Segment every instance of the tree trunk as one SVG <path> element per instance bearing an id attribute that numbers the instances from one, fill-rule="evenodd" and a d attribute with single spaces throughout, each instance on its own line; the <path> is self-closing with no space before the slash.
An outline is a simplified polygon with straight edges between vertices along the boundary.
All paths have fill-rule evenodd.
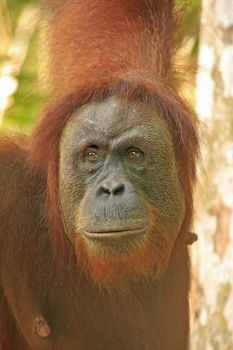
<path id="1" fill-rule="evenodd" d="M 199 67 L 197 78 L 197 112 L 200 118 L 205 123 L 202 127 L 204 131 L 205 143 L 202 154 L 203 158 L 200 172 L 201 182 L 198 190 L 196 207 L 197 209 L 196 230 L 199 235 L 199 242 L 194 250 L 193 258 L 194 280 L 194 322 L 191 341 L 191 350 L 233 350 L 233 344 L 233 0 L 203 0 L 201 20 Z"/>

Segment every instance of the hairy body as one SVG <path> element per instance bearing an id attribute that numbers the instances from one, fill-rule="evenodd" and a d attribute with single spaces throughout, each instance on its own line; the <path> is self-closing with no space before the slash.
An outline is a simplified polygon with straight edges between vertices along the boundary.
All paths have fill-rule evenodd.
<path id="1" fill-rule="evenodd" d="M 1 307 L 1 323 L 3 343 L 2 349 L 36 349 L 85 349 L 89 350 L 118 349 L 186 349 L 187 345 L 188 321 L 188 296 L 189 278 L 187 248 L 185 242 L 177 243 L 167 271 L 159 281 L 153 280 L 131 281 L 125 290 L 106 292 L 95 285 L 81 273 L 74 263 L 69 266 L 64 266 L 52 258 L 48 232 L 44 220 L 43 201 L 37 191 L 36 187 L 28 188 L 27 184 L 29 179 L 23 174 L 19 174 L 19 167 L 18 160 L 21 152 L 19 148 L 15 154 L 15 165 L 18 170 L 18 182 L 27 188 L 27 193 L 18 191 L 18 198 L 12 197 L 13 201 L 18 203 L 20 210 L 18 214 L 21 219 L 20 227 L 16 222 L 17 231 L 10 231 L 4 238 L 7 249 L 2 250 L 1 279 L 5 297 Z M 37 334 L 33 326 L 36 318 L 41 315 L 52 329 L 50 335 L 44 338 Z M 8 182 L 11 175 L 12 167 L 8 174 Z M 16 209 L 10 204 L 8 210 Z"/>
<path id="2" fill-rule="evenodd" d="M 176 80 L 172 63 L 174 20 L 172 1 L 168 0 L 94 0 L 66 0 L 50 0 L 44 4 L 48 12 L 48 41 L 51 66 L 49 76 L 55 96 L 31 136 L 27 137 L 0 137 L 0 350 L 188 350 L 189 314 L 188 301 L 190 274 L 187 246 L 194 238 L 189 232 L 193 210 L 192 192 L 195 180 L 195 166 L 198 153 L 198 137 L 195 117 L 177 93 Z"/>
<path id="3" fill-rule="evenodd" d="M 68 235 L 66 243 L 70 261 L 65 266 L 54 257 L 48 231 L 45 200 L 43 196 L 43 181 L 28 169 L 27 139 L 15 144 L 11 143 L 12 151 L 1 155 L 1 167 L 5 170 L 1 174 L 1 198 L 9 198 L 4 203 L 6 210 L 15 213 L 17 220 L 1 215 L 5 235 L 1 235 L 1 244 L 4 248 L 1 257 L 1 281 L 5 298 L 2 304 L 2 324 L 7 345 L 1 347 L 6 350 L 12 349 L 12 328 L 22 336 L 22 349 L 110 349 L 185 349 L 187 344 L 188 314 L 188 293 L 189 281 L 187 249 L 184 237 L 176 240 L 184 214 L 184 199 L 177 173 L 171 139 L 165 122 L 151 109 L 140 104 L 125 106 L 117 99 L 111 98 L 102 103 L 93 103 L 73 115 L 63 133 L 60 146 L 60 204 Z M 174 230 L 169 233 L 153 226 L 145 204 L 146 200 L 151 206 L 157 204 L 157 210 Z M 97 196 L 100 184 L 108 182 L 111 187 L 113 177 L 125 185 L 124 190 L 112 196 L 104 192 Z M 40 315 L 45 320 L 52 332 L 43 339 L 33 324 Z M 108 153 L 93 163 L 92 157 L 89 161 L 84 157 L 96 155 L 88 152 L 104 152 Z M 143 155 L 142 159 L 133 153 L 129 157 L 128 150 L 138 150 L 139 145 Z M 10 191 L 14 188 L 13 184 L 17 184 L 17 192 L 8 197 Z M 138 233 L 132 228 L 136 225 L 144 228 Z M 96 232 L 88 236 L 82 233 L 86 230 Z M 158 242 L 156 247 L 156 236 L 159 232 L 162 236 Z M 104 124 L 100 123 L 100 115 L 103 121 L 103 114 L 106 118 Z M 73 244 L 76 248 L 76 257 L 72 248 Z M 161 193 L 163 186 L 168 189 Z M 163 247 L 163 238 L 167 244 Z M 10 321 L 6 325 L 6 316 Z M 164 207 L 169 208 L 163 212 Z"/>

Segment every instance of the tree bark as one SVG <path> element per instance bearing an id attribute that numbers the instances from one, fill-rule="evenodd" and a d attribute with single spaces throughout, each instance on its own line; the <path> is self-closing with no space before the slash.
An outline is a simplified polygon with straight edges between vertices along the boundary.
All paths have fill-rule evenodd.
<path id="1" fill-rule="evenodd" d="M 203 122 L 202 133 L 205 138 L 202 155 L 202 163 L 200 171 L 201 183 L 197 192 L 197 204 L 196 229 L 199 236 L 199 242 L 194 250 L 193 258 L 194 278 L 194 322 L 191 340 L 191 350 L 233 350 L 233 344 L 233 0 L 203 0 L 202 5 L 200 43 L 199 64 L 197 79 L 197 96 L 196 107 L 198 115 Z"/>

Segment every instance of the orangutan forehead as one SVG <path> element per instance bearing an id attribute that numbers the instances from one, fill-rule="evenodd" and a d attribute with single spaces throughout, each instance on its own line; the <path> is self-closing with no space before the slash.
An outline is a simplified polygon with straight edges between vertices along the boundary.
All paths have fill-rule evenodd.
<path id="1" fill-rule="evenodd" d="M 128 103 L 115 96 L 111 96 L 100 102 L 93 101 L 83 106 L 74 112 L 68 123 L 69 128 L 81 127 L 87 130 L 97 131 L 98 130 L 102 131 L 108 134 L 108 135 L 121 133 L 125 130 L 129 130 L 133 128 L 141 127 L 145 127 L 149 129 L 159 128 L 160 129 L 167 129 L 167 125 L 163 117 L 159 115 L 157 111 L 150 106 L 146 105 L 139 101 Z"/>

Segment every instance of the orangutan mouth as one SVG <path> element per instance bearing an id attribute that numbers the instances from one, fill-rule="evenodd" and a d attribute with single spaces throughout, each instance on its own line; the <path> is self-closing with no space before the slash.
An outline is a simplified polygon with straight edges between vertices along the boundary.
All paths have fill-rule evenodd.
<path id="1" fill-rule="evenodd" d="M 94 239 L 110 239 L 114 238 L 118 239 L 126 237 L 135 236 L 135 235 L 144 234 L 146 230 L 145 231 L 145 227 L 140 227 L 142 228 L 126 229 L 119 229 L 113 230 L 111 229 L 110 231 L 105 229 L 104 230 L 92 231 L 85 231 L 84 233 L 87 238 Z"/>

